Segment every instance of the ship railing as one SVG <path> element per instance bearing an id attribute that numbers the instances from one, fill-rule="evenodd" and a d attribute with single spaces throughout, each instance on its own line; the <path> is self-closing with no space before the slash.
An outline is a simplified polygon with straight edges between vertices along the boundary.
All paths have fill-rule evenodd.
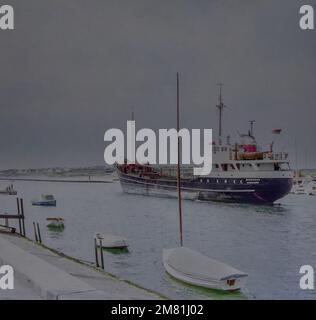
<path id="1" fill-rule="evenodd" d="M 266 160 L 287 160 L 288 158 L 288 153 L 284 152 L 264 152 L 263 155 L 263 159 Z"/>

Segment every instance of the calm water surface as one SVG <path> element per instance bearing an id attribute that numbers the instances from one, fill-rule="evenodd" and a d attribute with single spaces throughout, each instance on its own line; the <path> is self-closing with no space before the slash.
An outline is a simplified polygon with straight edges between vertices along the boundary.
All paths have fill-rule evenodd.
<path id="1" fill-rule="evenodd" d="M 162 263 L 162 249 L 178 245 L 178 226 L 177 201 L 173 199 L 164 199 L 122 194 L 120 183 L 94 184 L 14 181 L 14 185 L 25 202 L 25 213 L 27 217 L 27 234 L 33 238 L 32 221 L 41 223 L 42 238 L 45 244 L 72 256 L 89 261 L 94 262 L 93 235 L 96 231 L 113 233 L 129 238 L 130 247 L 129 254 L 119 254 L 105 253 L 105 262 L 107 271 L 140 284 L 174 298 L 242 298 L 242 295 L 222 295 L 210 290 L 202 290 L 176 282 L 165 273 Z M 310 264 L 316 269 L 316 197 L 292 195 L 281 200 L 280 205 L 272 207 L 194 202 L 183 201 L 184 225 L 184 244 L 209 256 L 227 263 L 250 274 L 244 296 L 252 298 L 271 299 L 316 299 L 316 291 L 304 291 L 299 288 L 299 270 L 301 265 Z M 31 206 L 30 201 L 43 193 L 53 193 L 57 200 L 57 208 Z M 46 217 L 59 216 L 66 218 L 66 228 L 62 233 L 51 232 L 46 227 Z M 1 210 L 11 212 L 16 208 L 15 197 L 0 196 Z M 1 190 L 7 185 L 8 181 L 0 181 Z"/>

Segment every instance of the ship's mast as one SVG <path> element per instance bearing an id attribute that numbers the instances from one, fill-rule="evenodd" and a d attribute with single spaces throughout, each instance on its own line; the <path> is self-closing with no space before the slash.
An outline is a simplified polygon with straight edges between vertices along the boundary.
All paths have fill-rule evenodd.
<path id="1" fill-rule="evenodd" d="M 221 144 L 222 132 L 222 113 L 225 106 L 222 100 L 222 93 L 223 83 L 220 83 L 218 84 L 219 88 L 219 104 L 215 106 L 218 108 L 219 112 L 219 144 Z"/>
<path id="2" fill-rule="evenodd" d="M 254 126 L 255 120 L 251 120 L 249 121 L 250 125 L 250 129 L 249 133 L 251 137 L 254 137 Z"/>

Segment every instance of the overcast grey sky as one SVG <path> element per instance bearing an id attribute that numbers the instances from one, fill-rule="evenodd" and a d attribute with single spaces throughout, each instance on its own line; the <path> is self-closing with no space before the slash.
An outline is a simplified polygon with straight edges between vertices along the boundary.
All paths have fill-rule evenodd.
<path id="1" fill-rule="evenodd" d="M 102 164 L 105 145 L 103 138 L 105 130 L 114 127 L 124 128 L 130 115 L 130 107 L 135 106 L 137 127 L 162 128 L 175 127 L 175 75 L 178 70 L 181 75 L 182 109 L 182 126 L 190 128 L 217 128 L 217 115 L 214 107 L 217 102 L 217 82 L 225 82 L 224 99 L 228 107 L 224 113 L 224 131 L 236 136 L 236 130 L 247 132 L 249 120 L 256 119 L 256 137 L 265 146 L 273 139 L 270 133 L 273 128 L 284 128 L 279 145 L 294 155 L 294 140 L 297 139 L 300 164 L 316 168 L 316 91 L 315 82 L 316 60 L 316 31 L 308 32 L 299 29 L 299 7 L 307 3 L 316 6 L 316 1 L 282 0 L 92 0 L 8 0 L 15 10 L 15 31 L 0 31 L 0 107 L 0 145 L 1 149 L 0 168 L 66 166 Z"/>

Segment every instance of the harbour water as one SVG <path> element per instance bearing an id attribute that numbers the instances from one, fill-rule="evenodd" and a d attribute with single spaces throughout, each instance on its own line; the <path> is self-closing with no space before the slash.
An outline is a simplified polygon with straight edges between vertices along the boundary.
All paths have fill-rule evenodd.
<path id="1" fill-rule="evenodd" d="M 33 238 L 32 221 L 39 222 L 44 243 L 69 255 L 87 261 L 94 262 L 93 235 L 96 231 L 104 233 L 108 232 L 124 236 L 129 239 L 130 246 L 128 254 L 114 254 L 105 251 L 105 267 L 107 271 L 161 293 L 171 298 L 190 299 L 224 298 L 293 299 L 316 299 L 316 290 L 301 290 L 299 284 L 300 277 L 299 270 L 302 265 L 311 265 L 316 269 L 316 214 L 315 210 L 316 196 L 290 195 L 280 200 L 278 206 L 262 206 L 210 203 L 183 201 L 184 225 L 184 245 L 199 251 L 204 254 L 227 263 L 249 274 L 247 289 L 243 294 L 222 294 L 209 290 L 202 290 L 179 283 L 165 273 L 162 263 L 162 249 L 177 246 L 179 242 L 177 200 L 123 194 L 119 182 L 101 184 L 87 183 L 13 181 L 19 196 L 24 199 L 26 220 L 27 234 Z M 57 207 L 36 207 L 31 205 L 31 200 L 43 194 L 54 194 L 57 201 Z M 66 227 L 63 232 L 49 231 L 46 227 L 46 217 L 64 217 Z M 14 196 L 1 196 L 1 212 L 16 212 L 16 200 Z M 4 189 L 9 182 L 0 180 L 0 188 Z"/>

